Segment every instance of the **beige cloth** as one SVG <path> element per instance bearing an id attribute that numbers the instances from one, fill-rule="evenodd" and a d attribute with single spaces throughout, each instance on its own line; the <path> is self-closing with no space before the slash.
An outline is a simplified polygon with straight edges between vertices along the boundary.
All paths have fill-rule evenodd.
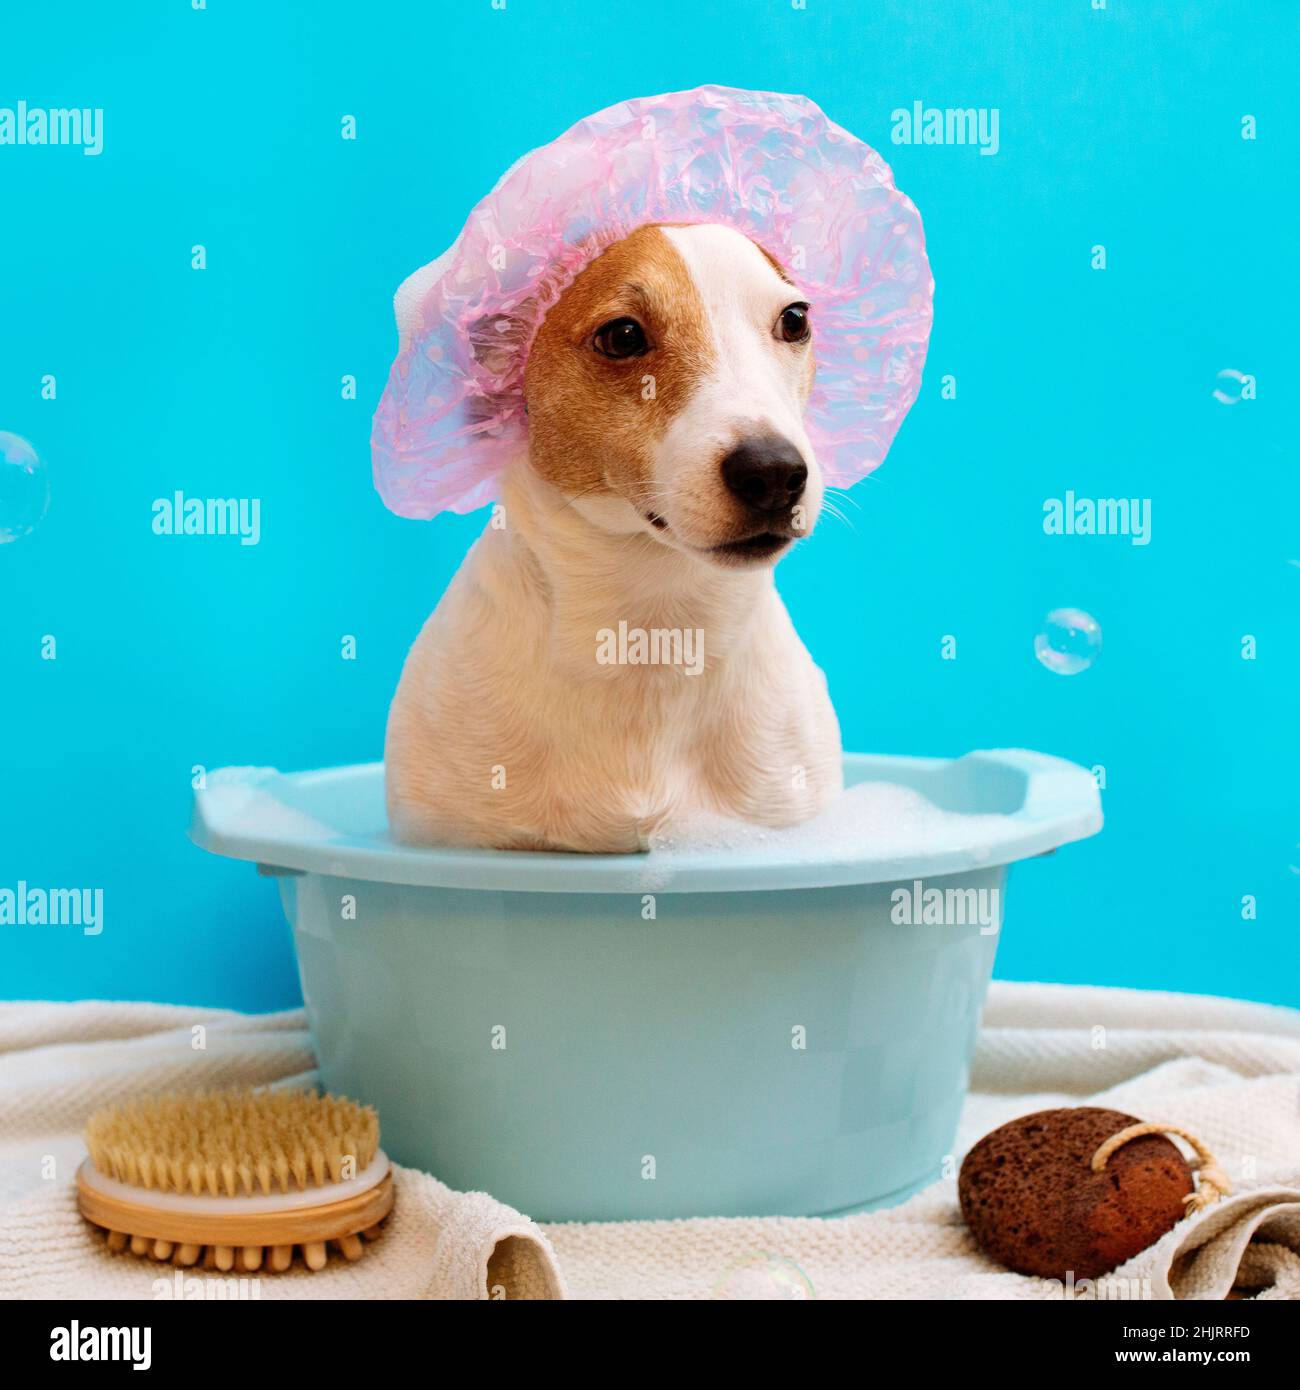
<path id="1" fill-rule="evenodd" d="M 1191 1130 L 1214 1150 L 1237 1189 L 1231 1198 L 1184 1222 L 1156 1245 L 1096 1285 L 1071 1288 L 1006 1272 L 976 1252 L 957 1211 L 953 1177 L 889 1211 L 828 1220 L 771 1218 L 539 1226 L 486 1195 L 454 1193 L 423 1172 L 397 1170 L 397 1205 L 385 1234 L 355 1266 L 332 1260 L 324 1272 L 265 1276 L 243 1289 L 224 1277 L 108 1254 L 76 1213 L 71 1179 L 84 1150 L 78 1134 L 90 1109 L 112 1099 L 190 1086 L 300 1082 L 312 1079 L 313 1057 L 301 1012 L 256 1016 L 140 1004 L 0 1004 L 0 1298 L 322 1297 L 327 1298 L 653 1298 L 744 1297 L 1052 1299 L 1066 1297 L 1223 1298 L 1235 1284 L 1264 1299 L 1300 1298 L 1300 1013 L 1235 1001 L 1119 990 L 995 982 L 991 991 L 957 1152 L 1006 1119 L 1051 1105 L 1098 1103 Z"/>

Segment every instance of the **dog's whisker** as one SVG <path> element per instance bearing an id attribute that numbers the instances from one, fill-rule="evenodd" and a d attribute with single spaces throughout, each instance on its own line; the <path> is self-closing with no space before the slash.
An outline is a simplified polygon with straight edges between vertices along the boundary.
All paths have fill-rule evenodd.
<path id="1" fill-rule="evenodd" d="M 844 525 L 852 534 L 857 535 L 857 529 L 852 520 L 845 515 L 828 499 L 823 498 L 823 510 L 834 519 Z"/>
<path id="2" fill-rule="evenodd" d="M 862 510 L 861 504 L 848 490 L 831 487 L 828 486 L 825 490 L 825 495 L 829 497 L 833 495 L 836 499 L 849 503 L 860 511 Z"/>
<path id="3" fill-rule="evenodd" d="M 607 487 L 606 481 L 603 477 L 600 481 L 581 491 L 565 499 L 561 506 L 555 508 L 551 515 L 557 515 L 577 501 L 595 492 Z"/>

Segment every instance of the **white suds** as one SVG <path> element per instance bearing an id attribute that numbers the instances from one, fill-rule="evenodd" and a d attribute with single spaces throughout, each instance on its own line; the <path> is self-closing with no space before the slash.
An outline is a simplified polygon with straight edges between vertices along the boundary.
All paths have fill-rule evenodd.
<path id="1" fill-rule="evenodd" d="M 328 840 L 337 836 L 339 831 L 291 805 L 284 798 L 285 789 L 293 783 L 273 768 L 231 767 L 216 770 L 208 776 L 206 788 L 200 792 L 208 822 L 220 832 L 239 836 L 297 840 Z"/>
<path id="2" fill-rule="evenodd" d="M 849 861 L 859 859 L 898 858 L 981 848 L 1001 837 L 1013 826 L 1012 817 L 999 814 L 965 814 L 943 810 L 917 791 L 895 784 L 871 780 L 849 788 L 814 819 L 795 826 L 773 829 L 723 817 L 701 817 L 674 824 L 651 836 L 648 862 L 676 859 L 680 856 L 721 852 L 764 863 L 778 857 L 783 862 Z"/>

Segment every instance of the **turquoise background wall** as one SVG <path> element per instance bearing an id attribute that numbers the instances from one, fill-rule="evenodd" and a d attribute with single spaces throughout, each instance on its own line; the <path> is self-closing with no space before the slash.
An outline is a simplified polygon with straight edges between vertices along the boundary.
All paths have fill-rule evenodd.
<path id="1" fill-rule="evenodd" d="M 49 511 L 33 532 L 0 548 L 0 883 L 103 887 L 105 929 L 0 926 L 0 995 L 139 997 L 265 1009 L 297 1000 L 296 968 L 272 883 L 187 843 L 192 768 L 240 762 L 299 768 L 375 759 L 402 656 L 483 518 L 402 521 L 384 511 L 370 484 L 368 425 L 395 347 L 389 300 L 401 277 L 445 247 L 474 203 L 517 155 L 613 100 L 708 82 L 802 92 L 883 153 L 923 215 L 938 291 L 926 385 L 884 468 L 852 493 L 851 528 L 829 520 L 778 572 L 780 587 L 830 682 L 849 748 L 932 754 L 1023 744 L 1105 769 L 1107 828 L 1097 839 L 1017 870 L 997 970 L 1002 976 L 1197 990 L 1299 1004 L 1300 847 L 1300 472 L 1296 459 L 1296 6 L 1276 3 L 849 0 L 531 0 L 289 5 L 70 3 L 10 8 L 0 49 L 0 105 L 103 107 L 103 152 L 0 145 L 0 427 L 33 441 L 49 474 Z M 261 542 L 153 534 L 153 502 L 175 494 L 260 499 Z M 891 144 L 891 112 L 917 103 L 998 111 L 999 149 Z M 1066 495 L 1150 500 L 1151 539 L 1045 535 L 1043 506 Z M 1033 655 L 1045 612 L 1083 607 L 1104 630 L 1102 655 L 1079 676 L 1053 675 Z"/>

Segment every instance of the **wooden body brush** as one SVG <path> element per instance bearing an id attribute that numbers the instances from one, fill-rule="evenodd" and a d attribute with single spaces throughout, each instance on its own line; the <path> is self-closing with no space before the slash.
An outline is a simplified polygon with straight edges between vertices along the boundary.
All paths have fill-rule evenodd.
<path id="1" fill-rule="evenodd" d="M 395 1199 L 389 1161 L 380 1148 L 376 1112 L 348 1100 L 294 1091 L 226 1091 L 158 1098 L 105 1107 L 91 1114 L 85 1134 L 89 1155 L 77 1172 L 78 1208 L 89 1221 L 108 1232 L 107 1247 L 186 1266 L 198 1263 L 220 1270 L 283 1272 L 292 1264 L 296 1247 L 311 1270 L 324 1268 L 331 1245 L 351 1261 L 361 1258 L 364 1238 L 374 1240 Z"/>

